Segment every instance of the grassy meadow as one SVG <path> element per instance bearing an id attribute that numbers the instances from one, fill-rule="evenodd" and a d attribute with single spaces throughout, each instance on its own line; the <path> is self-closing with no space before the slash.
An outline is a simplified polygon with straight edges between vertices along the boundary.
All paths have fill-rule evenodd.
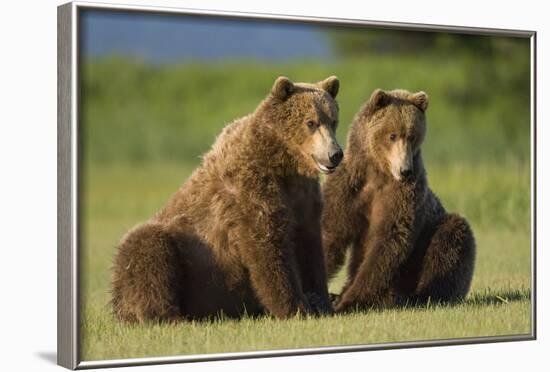
<path id="1" fill-rule="evenodd" d="M 461 51 L 410 56 L 372 55 L 367 58 L 349 58 L 321 63 L 317 61 L 269 64 L 244 61 L 220 64 L 149 65 L 120 58 L 108 58 L 82 64 L 81 181 L 81 360 L 92 360 L 264 350 L 501 335 L 525 334 L 530 332 L 531 322 L 530 191 L 528 49 L 527 43 L 525 49 L 506 58 L 485 58 Z M 335 73 L 341 80 L 339 140 L 344 147 L 347 130 L 354 114 L 375 88 L 425 90 L 431 97 L 428 113 L 428 132 L 423 151 L 430 184 L 448 210 L 458 212 L 470 220 L 477 242 L 477 260 L 471 292 L 464 302 L 453 306 L 436 304 L 421 307 L 362 312 L 343 316 L 278 320 L 267 317 L 157 325 L 132 325 L 120 323 L 111 316 L 109 305 L 110 267 L 118 240 L 132 226 L 147 219 L 158 210 L 197 165 L 225 124 L 252 111 L 268 93 L 276 76 L 285 75 L 296 81 L 317 81 Z M 330 285 L 331 291 L 338 292 L 345 279 L 342 272 Z"/>

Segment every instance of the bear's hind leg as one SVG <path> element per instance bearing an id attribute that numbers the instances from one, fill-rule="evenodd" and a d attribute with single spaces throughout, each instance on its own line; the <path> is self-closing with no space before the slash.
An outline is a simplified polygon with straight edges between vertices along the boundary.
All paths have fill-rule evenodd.
<path id="1" fill-rule="evenodd" d="M 438 225 L 425 253 L 420 270 L 413 300 L 419 302 L 436 301 L 451 302 L 463 299 L 468 293 L 472 279 L 475 261 L 475 240 L 470 227 L 466 220 L 457 214 L 448 214 Z"/>
<path id="2" fill-rule="evenodd" d="M 137 322 L 173 320 L 179 317 L 179 275 L 178 264 L 179 260 L 178 253 L 165 230 L 163 225 L 149 222 L 138 226 L 126 234 L 119 245 L 113 267 L 112 294 L 112 304 L 115 315 L 122 320 Z"/>

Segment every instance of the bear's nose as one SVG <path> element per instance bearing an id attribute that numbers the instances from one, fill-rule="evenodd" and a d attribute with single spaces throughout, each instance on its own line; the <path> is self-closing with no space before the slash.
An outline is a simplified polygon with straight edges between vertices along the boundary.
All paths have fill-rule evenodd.
<path id="1" fill-rule="evenodd" d="M 400 171 L 401 176 L 405 178 L 407 178 L 411 176 L 412 174 L 412 169 L 408 168 L 402 168 Z"/>
<path id="2" fill-rule="evenodd" d="M 330 154 L 329 153 L 329 158 L 333 166 L 337 166 L 341 161 L 343 158 L 343 151 L 340 149 L 338 149 L 338 150 Z"/>

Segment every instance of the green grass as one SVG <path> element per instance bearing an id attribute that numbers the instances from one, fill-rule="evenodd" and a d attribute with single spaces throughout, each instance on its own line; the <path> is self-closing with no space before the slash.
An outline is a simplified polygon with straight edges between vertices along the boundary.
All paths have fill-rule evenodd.
<path id="1" fill-rule="evenodd" d="M 514 301 L 504 304 L 492 301 L 493 296 L 503 297 L 503 293 L 489 295 L 490 300 L 469 300 L 465 304 L 452 307 L 433 306 L 428 308 L 418 308 L 354 314 L 350 315 L 307 319 L 274 320 L 266 318 L 234 320 L 220 319 L 205 323 L 192 322 L 175 325 L 157 325 L 141 326 L 122 324 L 110 318 L 104 310 L 94 307 L 84 314 L 84 336 L 93 337 L 93 353 L 86 342 L 83 356 L 87 359 L 106 359 L 126 357 L 141 357 L 251 351 L 365 344 L 389 342 L 428 340 L 468 337 L 521 334 L 529 332 L 529 294 L 525 291 L 514 293 Z"/>
<path id="2" fill-rule="evenodd" d="M 492 58 L 450 53 L 443 56 L 426 54 L 396 58 L 381 56 L 321 63 L 317 61 L 271 65 L 243 62 L 221 65 L 196 65 L 150 66 L 118 59 L 111 59 L 83 64 L 83 73 L 81 157 L 83 168 L 81 183 L 81 360 L 212 353 L 378 343 L 384 342 L 520 334 L 527 334 L 531 328 L 530 230 L 529 91 L 517 81 L 528 80 L 528 55 L 511 58 Z M 109 305 L 110 267 L 118 240 L 132 226 L 147 219 L 158 210 L 198 164 L 200 155 L 208 149 L 226 122 L 251 112 L 267 93 L 276 76 L 284 74 L 298 81 L 316 81 L 336 73 L 341 78 L 339 139 L 343 145 L 353 114 L 376 87 L 427 91 L 432 99 L 428 113 L 429 127 L 424 152 L 430 185 L 448 209 L 462 214 L 470 221 L 476 237 L 478 250 L 472 289 L 467 299 L 459 305 L 370 311 L 342 316 L 277 320 L 267 317 L 237 320 L 219 319 L 208 322 L 191 322 L 174 325 L 131 325 L 120 323 L 111 316 Z M 341 273 L 329 286 L 334 293 L 341 289 L 345 274 Z"/>

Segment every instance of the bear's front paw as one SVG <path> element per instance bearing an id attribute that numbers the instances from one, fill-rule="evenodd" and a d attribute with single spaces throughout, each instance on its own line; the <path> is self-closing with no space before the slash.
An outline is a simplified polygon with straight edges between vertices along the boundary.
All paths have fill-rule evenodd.
<path id="1" fill-rule="evenodd" d="M 329 293 L 329 299 L 332 306 L 333 307 L 334 307 L 339 303 L 341 299 L 341 295 L 339 294 Z"/>
<path id="2" fill-rule="evenodd" d="M 325 314 L 333 314 L 333 309 L 331 305 L 327 299 L 323 299 L 319 294 L 313 292 L 309 292 L 305 294 L 307 301 L 311 308 L 313 312 L 318 315 Z"/>
<path id="3" fill-rule="evenodd" d="M 383 295 L 368 293 L 363 293 L 357 294 L 350 292 L 345 292 L 347 293 L 339 297 L 339 301 L 334 306 L 335 312 L 341 312 L 360 311 L 358 310 L 367 311 L 373 309 L 379 309 L 391 306 L 395 306 L 395 296 L 389 293 Z"/>
<path id="4" fill-rule="evenodd" d="M 350 311 L 353 310 L 352 307 L 352 303 L 347 301 L 345 301 L 341 298 L 340 298 L 338 303 L 335 304 L 334 309 L 336 313 L 345 313 Z"/>
<path id="5" fill-rule="evenodd" d="M 364 308 L 362 299 L 360 302 L 356 297 L 348 295 L 342 295 L 338 297 L 337 301 L 334 305 L 334 309 L 336 313 L 345 313 L 355 311 Z"/>
<path id="6" fill-rule="evenodd" d="M 309 302 L 309 301 L 306 295 L 302 296 L 301 300 L 298 305 L 296 314 L 300 316 L 304 316 L 310 314 L 314 312 L 313 308 Z"/>

